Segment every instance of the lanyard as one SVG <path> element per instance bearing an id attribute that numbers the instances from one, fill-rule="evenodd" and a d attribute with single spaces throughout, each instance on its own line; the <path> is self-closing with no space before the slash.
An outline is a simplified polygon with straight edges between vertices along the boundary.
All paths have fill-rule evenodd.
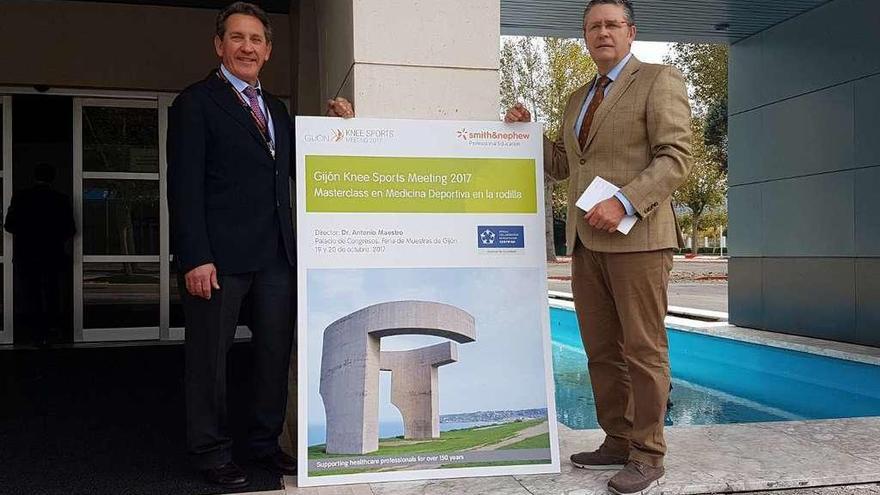
<path id="1" fill-rule="evenodd" d="M 275 148 L 267 127 L 269 122 L 268 117 L 268 108 L 266 109 L 265 124 L 263 124 L 257 116 L 254 110 L 241 94 L 219 69 L 216 74 L 221 80 L 225 82 L 232 91 L 237 97 L 243 106 L 247 108 L 251 117 L 258 129 L 272 157 L 275 158 Z"/>

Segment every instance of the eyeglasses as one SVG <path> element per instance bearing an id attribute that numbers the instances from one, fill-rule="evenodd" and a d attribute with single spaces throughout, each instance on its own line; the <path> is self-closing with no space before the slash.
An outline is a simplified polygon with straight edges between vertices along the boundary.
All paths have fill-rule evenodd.
<path id="1" fill-rule="evenodd" d="M 600 32 L 603 27 L 609 31 L 616 31 L 624 28 L 631 25 L 631 23 L 624 21 L 612 21 L 601 21 L 592 23 L 587 26 L 586 29 L 588 33 L 593 34 Z"/>

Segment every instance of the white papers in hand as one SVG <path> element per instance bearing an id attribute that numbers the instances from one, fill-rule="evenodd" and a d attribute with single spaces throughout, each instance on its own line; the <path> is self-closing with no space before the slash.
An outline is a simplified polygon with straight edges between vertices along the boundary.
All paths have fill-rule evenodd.
<path id="1" fill-rule="evenodd" d="M 602 178 L 597 176 L 588 187 L 576 202 L 576 206 L 586 212 L 598 203 L 614 196 L 619 191 L 618 187 Z M 636 215 L 625 215 L 619 224 L 616 230 L 627 235 L 637 221 Z"/>

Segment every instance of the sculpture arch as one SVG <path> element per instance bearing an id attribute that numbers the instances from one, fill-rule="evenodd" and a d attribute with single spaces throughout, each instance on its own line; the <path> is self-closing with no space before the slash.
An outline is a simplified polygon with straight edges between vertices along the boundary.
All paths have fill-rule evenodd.
<path id="1" fill-rule="evenodd" d="M 368 306 L 333 322 L 324 331 L 321 367 L 320 390 L 327 418 L 326 452 L 333 454 L 365 454 L 378 449 L 378 403 L 379 373 L 381 362 L 380 340 L 384 337 L 398 335 L 424 335 L 442 337 L 460 343 L 473 342 L 476 338 L 474 317 L 468 313 L 452 305 L 426 301 L 393 301 Z"/>

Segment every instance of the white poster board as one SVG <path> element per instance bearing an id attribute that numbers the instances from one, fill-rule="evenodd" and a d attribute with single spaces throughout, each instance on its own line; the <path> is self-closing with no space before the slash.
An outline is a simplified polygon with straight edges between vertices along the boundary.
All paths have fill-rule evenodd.
<path id="1" fill-rule="evenodd" d="M 543 200 L 542 132 L 538 124 L 512 126 L 498 122 L 296 118 L 296 170 L 298 257 L 298 485 L 307 486 L 423 479 L 559 472 L 559 465 L 547 298 Z"/>

